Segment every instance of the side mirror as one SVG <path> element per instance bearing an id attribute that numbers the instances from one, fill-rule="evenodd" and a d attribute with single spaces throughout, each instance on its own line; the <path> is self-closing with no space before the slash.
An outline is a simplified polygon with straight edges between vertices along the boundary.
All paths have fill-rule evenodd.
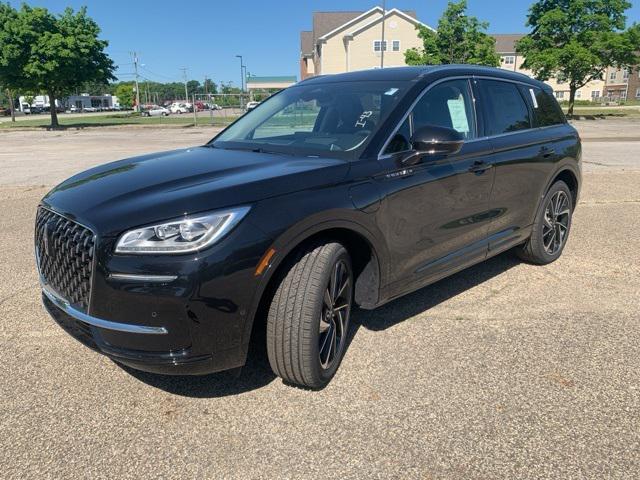
<path id="1" fill-rule="evenodd" d="M 461 149 L 464 143 L 465 138 L 461 133 L 453 129 L 439 126 L 427 125 L 414 132 L 411 141 L 414 151 L 429 155 L 449 155 L 458 153 Z"/>

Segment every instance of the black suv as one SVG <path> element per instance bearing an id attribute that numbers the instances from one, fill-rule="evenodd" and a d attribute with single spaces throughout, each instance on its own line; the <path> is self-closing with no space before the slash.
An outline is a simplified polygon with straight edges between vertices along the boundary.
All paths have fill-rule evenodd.
<path id="1" fill-rule="evenodd" d="M 511 248 L 529 263 L 546 264 L 560 257 L 569 234 L 581 178 L 579 135 L 566 121 L 548 86 L 525 76 L 496 69 L 467 66 L 393 68 L 310 78 L 271 97 L 201 147 L 148 155 L 99 166 L 68 179 L 45 196 L 37 212 L 35 245 L 45 307 L 55 320 L 79 341 L 123 364 L 147 371 L 171 374 L 201 374 L 243 366 L 254 327 L 265 326 L 268 357 L 274 372 L 290 383 L 317 388 L 331 380 L 344 355 L 352 307 L 371 309 Z"/>

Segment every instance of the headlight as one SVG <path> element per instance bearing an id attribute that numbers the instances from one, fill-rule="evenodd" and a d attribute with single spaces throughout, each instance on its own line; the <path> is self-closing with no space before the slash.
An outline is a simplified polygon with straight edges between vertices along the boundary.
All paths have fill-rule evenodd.
<path id="1" fill-rule="evenodd" d="M 249 207 L 241 207 L 233 209 L 194 216 L 187 216 L 183 218 L 160 224 L 127 231 L 119 238 L 115 249 L 116 253 L 153 254 L 173 254 L 193 252 L 210 246 L 231 230 L 249 211 Z"/>

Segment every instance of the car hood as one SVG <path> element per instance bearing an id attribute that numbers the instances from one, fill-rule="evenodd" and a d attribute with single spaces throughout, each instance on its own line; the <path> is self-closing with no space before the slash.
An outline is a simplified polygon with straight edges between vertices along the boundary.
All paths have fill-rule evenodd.
<path id="1" fill-rule="evenodd" d="M 299 157 L 205 147 L 191 148 L 147 155 L 106 164 L 78 174 L 61 183 L 45 196 L 43 203 L 55 210 L 95 229 L 102 235 L 116 235 L 128 228 L 178 217 L 183 215 L 239 205 L 247 205 L 266 198 L 340 182 L 348 172 L 348 162 L 339 159 Z"/>

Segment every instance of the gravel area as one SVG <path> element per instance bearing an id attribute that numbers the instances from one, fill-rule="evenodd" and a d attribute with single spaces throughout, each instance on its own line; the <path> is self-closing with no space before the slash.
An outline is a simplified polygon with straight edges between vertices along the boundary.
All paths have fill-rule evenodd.
<path id="1" fill-rule="evenodd" d="M 576 122 L 584 141 L 584 187 L 564 256 L 546 268 L 526 265 L 507 253 L 373 311 L 356 311 L 352 342 L 334 382 L 318 393 L 288 387 L 273 376 L 264 357 L 257 350 L 238 378 L 226 373 L 200 377 L 163 377 L 126 370 L 70 338 L 42 311 L 32 249 L 33 222 L 36 204 L 52 185 L 81 169 L 134 154 L 200 144 L 215 134 L 211 128 L 117 128 L 56 132 L 0 132 L 0 208 L 5 214 L 0 232 L 0 346 L 5 358 L 0 374 L 2 397 L 0 421 L 0 476 L 7 479 L 78 478 L 397 478 L 444 479 L 588 478 L 635 479 L 640 478 L 640 123 L 622 119 Z"/>

